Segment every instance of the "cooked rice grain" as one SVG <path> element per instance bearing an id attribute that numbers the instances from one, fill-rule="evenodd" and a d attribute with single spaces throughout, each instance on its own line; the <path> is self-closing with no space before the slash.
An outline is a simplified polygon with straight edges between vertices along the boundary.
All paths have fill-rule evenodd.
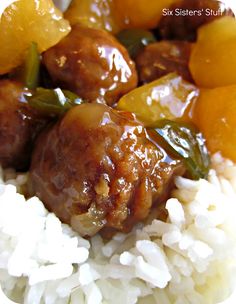
<path id="1" fill-rule="evenodd" d="M 18 191 L 25 188 L 27 177 L 23 175 L 16 175 L 11 171 L 1 171 L 0 178 L 0 283 L 4 294 L 0 292 L 0 304 L 10 304 L 4 295 L 19 303 L 30 304 L 64 304 L 98 304 L 102 303 L 123 304 L 143 303 L 148 304 L 210 304 L 221 301 L 227 297 L 234 286 L 236 259 L 236 166 L 218 155 L 213 156 L 209 180 L 192 181 L 181 177 L 176 178 L 176 189 L 165 205 L 169 215 L 166 223 L 156 219 L 149 225 L 138 224 L 131 233 L 125 234 L 118 233 L 107 243 L 98 234 L 89 241 L 82 238 L 59 220 L 54 214 L 48 212 L 37 197 L 26 200 Z"/>

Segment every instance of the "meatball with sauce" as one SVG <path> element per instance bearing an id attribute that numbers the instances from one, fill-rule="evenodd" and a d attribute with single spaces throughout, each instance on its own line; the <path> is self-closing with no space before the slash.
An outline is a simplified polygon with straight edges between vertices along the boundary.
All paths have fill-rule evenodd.
<path id="1" fill-rule="evenodd" d="M 109 105 L 115 104 L 121 96 L 136 87 L 137 83 L 137 75 L 134 62 L 130 58 L 127 51 L 112 35 L 105 31 L 96 29 L 88 28 L 77 24 L 72 29 L 71 33 L 55 46 L 46 51 L 43 55 L 43 61 L 47 69 L 55 84 L 70 90 L 76 93 L 82 98 L 90 102 L 105 103 Z"/>
<path id="2" fill-rule="evenodd" d="M 9 80 L 0 80 L 0 165 L 4 168 L 9 167 L 13 167 L 19 170 L 26 169 L 29 162 L 32 147 L 32 143 L 35 137 L 45 124 L 47 122 L 35 112 L 27 103 L 24 97 L 24 93 L 26 93 L 21 84 L 17 82 Z"/>
<path id="3" fill-rule="evenodd" d="M 140 83 L 147 83 L 157 79 L 163 76 L 172 72 L 175 72 L 181 76 L 188 81 L 193 82 L 193 80 L 188 67 L 191 49 L 191 44 L 187 42 L 181 41 L 162 41 L 147 45 L 137 56 L 135 60 L 139 76 Z"/>
<path id="4" fill-rule="evenodd" d="M 147 134 L 143 126 L 135 119 L 134 114 L 123 112 L 118 112 L 105 105 L 99 104 L 83 104 L 73 108 L 54 126 L 39 137 L 33 155 L 30 173 L 31 186 L 34 192 L 44 203 L 47 208 L 52 211 L 64 222 L 69 224 L 82 235 L 92 236 L 99 231 L 109 233 L 109 231 L 129 231 L 136 222 L 143 220 L 147 217 L 153 204 L 165 200 L 173 176 L 182 170 L 182 163 L 178 160 L 170 158 Z"/>

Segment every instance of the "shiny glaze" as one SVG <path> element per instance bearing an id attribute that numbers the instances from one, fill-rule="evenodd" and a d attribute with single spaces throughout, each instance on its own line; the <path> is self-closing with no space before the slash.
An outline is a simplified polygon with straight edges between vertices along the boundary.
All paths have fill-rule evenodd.
<path id="1" fill-rule="evenodd" d="M 147 217 L 154 202 L 161 202 L 164 192 L 167 196 L 171 179 L 177 169 L 181 166 L 180 162 L 169 157 L 164 150 L 151 142 L 143 126 L 137 122 L 133 114 L 124 112 L 117 112 L 104 105 L 96 104 L 84 104 L 71 109 L 62 120 L 40 137 L 35 148 L 30 173 L 33 188 L 36 194 L 45 204 L 48 209 L 56 213 L 59 218 L 69 224 L 82 235 L 92 235 L 102 229 L 107 231 L 112 230 L 128 231 L 137 222 Z"/>
<path id="2" fill-rule="evenodd" d="M 121 96 L 136 87 L 137 83 L 137 76 L 134 64 L 130 58 L 125 48 L 110 34 L 102 30 L 87 28 L 77 24 L 73 28 L 71 33 L 54 47 L 46 51 L 43 56 L 43 61 L 55 83 L 60 86 L 71 90 L 78 94 L 80 97 L 92 102 L 106 103 L 110 105 L 116 103 Z"/>
<path id="3" fill-rule="evenodd" d="M 182 77 L 174 73 L 172 73 L 163 77 L 141 86 L 133 90 L 121 98 L 117 105 L 118 110 L 123 110 L 135 113 L 138 119 L 142 121 L 146 126 L 153 127 L 158 120 L 162 119 L 177 120 L 175 119 L 184 120 L 189 120 L 188 116 L 195 101 L 199 95 L 199 89 L 194 85 L 182 79 Z"/>

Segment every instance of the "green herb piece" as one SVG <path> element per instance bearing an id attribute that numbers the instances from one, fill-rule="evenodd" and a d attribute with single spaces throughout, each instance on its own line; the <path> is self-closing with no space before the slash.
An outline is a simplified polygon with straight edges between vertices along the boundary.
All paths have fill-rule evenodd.
<path id="1" fill-rule="evenodd" d="M 45 115 L 52 116 L 58 116 L 63 114 L 71 108 L 76 105 L 80 104 L 84 101 L 75 94 L 67 90 L 61 90 L 60 88 L 52 89 L 46 89 L 38 87 L 36 90 L 33 94 L 34 95 L 25 95 L 25 97 L 31 107 L 35 108 L 38 111 Z"/>
<path id="2" fill-rule="evenodd" d="M 167 120 L 161 120 L 155 123 L 154 129 L 157 134 L 164 142 L 168 151 L 174 155 L 179 158 L 183 160 L 188 171 L 190 175 L 193 179 L 206 178 L 208 174 L 209 170 L 210 162 L 209 155 L 205 144 L 205 140 L 200 132 L 196 128 L 194 125 L 190 124 Z"/>
<path id="3" fill-rule="evenodd" d="M 156 42 L 156 39 L 154 35 L 150 32 L 146 30 L 138 29 L 125 29 L 127 30 L 123 30 L 117 34 L 117 38 L 120 42 L 122 44 L 126 47 L 131 57 L 134 58 L 141 49 L 147 45 L 151 43 Z"/>
<path id="4" fill-rule="evenodd" d="M 24 83 L 27 88 L 32 90 L 37 88 L 39 80 L 40 60 L 40 55 L 38 51 L 37 44 L 33 42 L 32 42 L 27 54 L 25 62 L 23 68 L 23 77 Z"/>

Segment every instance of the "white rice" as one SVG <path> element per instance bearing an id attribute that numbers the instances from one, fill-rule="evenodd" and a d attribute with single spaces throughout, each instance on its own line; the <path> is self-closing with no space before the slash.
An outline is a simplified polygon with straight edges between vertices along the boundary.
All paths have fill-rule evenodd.
<path id="1" fill-rule="evenodd" d="M 35 197 L 27 200 L 17 192 L 23 190 L 28 177 L 24 175 L 16 176 L 13 171 L 1 171 L 0 178 L 0 283 L 3 292 L 0 292 L 0 304 L 12 303 L 7 297 L 18 303 L 31 304 L 68 304 L 98 304 L 102 303 L 121 304 L 143 303 L 170 304 L 211 304 L 224 299 L 230 294 L 234 285 L 236 260 L 236 167 L 229 161 L 224 160 L 216 154 L 213 158 L 213 166 L 208 180 L 193 181 L 179 177 L 175 180 L 177 188 L 173 193 L 173 197 L 167 201 L 166 206 L 169 215 L 166 223 L 155 219 L 148 225 L 138 225 L 129 235 L 118 233 L 107 243 L 98 235 L 89 240 L 83 239 L 66 225 L 61 223 L 54 214 L 47 212 L 40 200 Z"/>

